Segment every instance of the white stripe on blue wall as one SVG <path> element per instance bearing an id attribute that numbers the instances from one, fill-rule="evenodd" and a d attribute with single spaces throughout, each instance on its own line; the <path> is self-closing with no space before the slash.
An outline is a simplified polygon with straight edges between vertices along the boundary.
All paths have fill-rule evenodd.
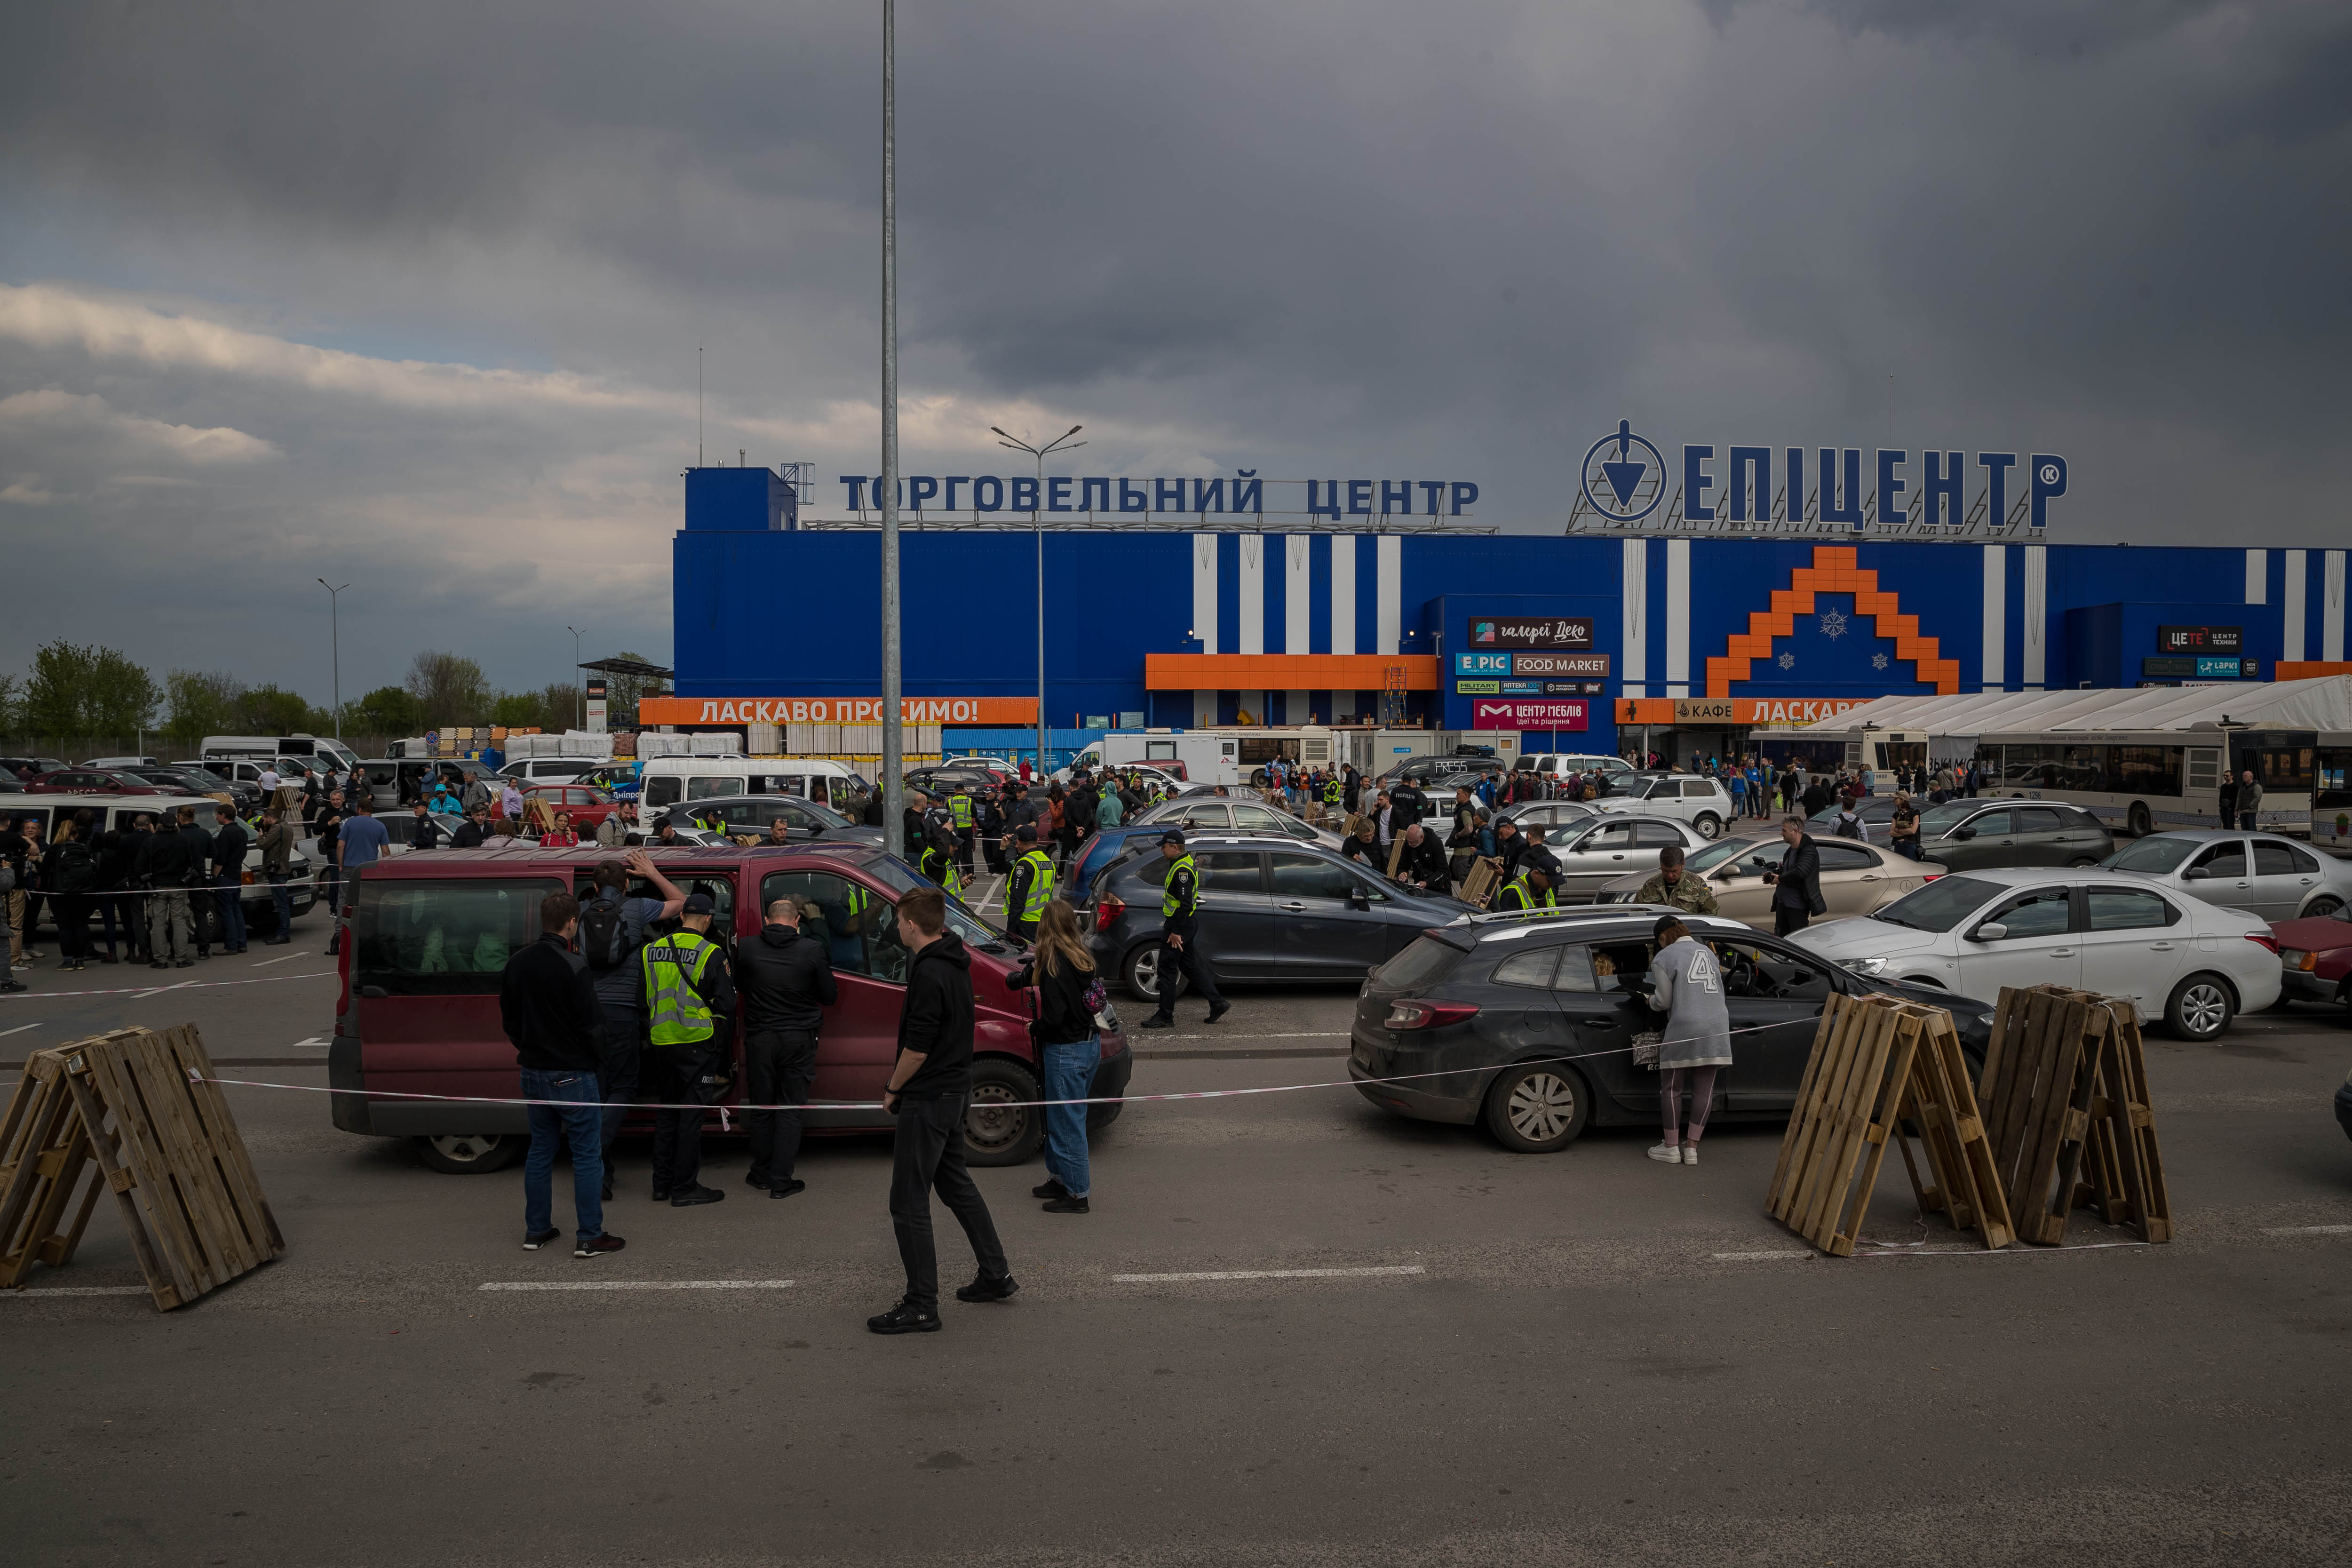
<path id="1" fill-rule="evenodd" d="M 1402 635 L 1402 605 L 1401 536 L 1391 532 L 1375 535 L 1376 556 L 1377 620 L 1374 652 L 1385 655 L 1397 655 Z"/>
<path id="2" fill-rule="evenodd" d="M 1664 653 L 1667 698 L 1684 698 L 1690 695 L 1691 662 L 1690 591 L 1691 540 L 1673 537 L 1666 542 L 1666 637 Z"/>
<path id="3" fill-rule="evenodd" d="M 1356 574 L 1357 536 L 1350 534 L 1331 535 L 1330 601 L 1330 652 L 1339 655 L 1352 655 L 1356 652 L 1357 592 Z"/>
<path id="4" fill-rule="evenodd" d="M 1213 533 L 1192 534 L 1192 635 L 1201 640 L 1203 653 L 1218 653 L 1218 557 L 1220 535 Z"/>
<path id="5" fill-rule="evenodd" d="M 2344 657 L 2346 600 L 2346 551 L 2331 550 L 2325 553 L 2323 574 L 2322 659 L 2339 662 Z"/>
<path id="6" fill-rule="evenodd" d="M 1235 538 L 1239 553 L 1239 605 L 1237 613 L 1236 651 L 1243 655 L 1262 655 L 1265 651 L 1265 593 L 1264 575 L 1268 536 L 1258 533 L 1242 533 Z"/>
<path id="7" fill-rule="evenodd" d="M 2246 552 L 2246 566 L 2244 603 L 2251 605 L 2266 604 L 2267 576 L 2267 550 L 2249 549 Z"/>
<path id="8" fill-rule="evenodd" d="M 1647 540 L 1629 539 L 1621 542 L 1621 595 L 1622 625 L 1620 668 L 1622 695 L 1631 698 L 1645 697 L 1647 626 Z"/>
<path id="9" fill-rule="evenodd" d="M 2022 684 L 2026 689 L 2042 689 L 2046 679 L 2047 545 L 2026 545 L 2024 549 L 2023 644 L 2021 652 Z"/>
<path id="10" fill-rule="evenodd" d="M 2300 550 L 2284 551 L 2284 658 L 2298 661 L 2306 658 L 2305 612 L 2307 583 L 2306 552 Z"/>
<path id="11" fill-rule="evenodd" d="M 1284 653 L 1293 655 L 1311 653 L 1311 573 L 1312 534 L 1286 535 L 1283 542 L 1286 568 Z"/>
<path id="12" fill-rule="evenodd" d="M 2000 689 L 2005 684 L 2006 596 L 2006 545 L 1990 544 L 1983 546 L 1981 686 L 1987 690 Z"/>

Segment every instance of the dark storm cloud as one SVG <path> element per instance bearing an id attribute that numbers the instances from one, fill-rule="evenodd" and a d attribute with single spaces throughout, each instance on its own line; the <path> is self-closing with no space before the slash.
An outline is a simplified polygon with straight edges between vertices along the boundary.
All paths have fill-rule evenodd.
<path id="1" fill-rule="evenodd" d="M 1482 481 L 1487 521 L 1556 526 L 1575 455 L 1622 416 L 1663 440 L 2020 445 L 2071 455 L 2076 538 L 2203 539 L 2219 519 L 2305 543 L 2336 531 L 2307 504 L 2342 466 L 2352 11 L 2341 5 L 1760 0 L 1733 5 L 901 6 L 902 309 L 910 467 L 987 458 L 989 423 L 1087 421 L 1091 473 L 1153 461 L 1330 474 L 1437 471 Z M 546 380 L 485 402 L 461 374 L 345 367 L 325 395 L 255 346 L 205 363 L 0 336 L 0 392 L 59 395 L 0 424 L 0 517 L 15 542 L 143 530 L 159 573 L 193 549 L 229 598 L 256 573 L 223 567 L 219 542 L 294 538 L 368 559 L 397 644 L 479 638 L 542 662 L 544 606 L 583 602 L 639 645 L 665 641 L 667 536 L 693 438 L 694 343 L 709 345 L 711 453 L 817 459 L 824 508 L 874 461 L 878 7 L 869 5 L 78 5 L 23 7 L 0 66 L 0 280 L 107 287 L 270 339 L 583 378 L 610 398 L 591 407 Z M 241 468 L 193 465 L 161 428 L 230 431 L 277 455 Z"/>

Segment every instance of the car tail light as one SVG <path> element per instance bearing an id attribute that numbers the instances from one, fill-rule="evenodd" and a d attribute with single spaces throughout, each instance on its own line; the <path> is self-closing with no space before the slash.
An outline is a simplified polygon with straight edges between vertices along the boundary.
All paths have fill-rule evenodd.
<path id="1" fill-rule="evenodd" d="M 1113 896 L 1106 895 L 1096 910 L 1096 930 L 1098 933 L 1108 931 L 1113 924 L 1125 909 L 1124 901 Z"/>
<path id="2" fill-rule="evenodd" d="M 1922 884 L 1940 879 L 1946 873 L 1922 873 Z"/>
<path id="3" fill-rule="evenodd" d="M 2246 933 L 2245 939 L 2265 948 L 2276 955 L 2280 950 L 2280 946 L 2274 936 L 2268 931 Z"/>
<path id="4" fill-rule="evenodd" d="M 1391 1030 L 1414 1030 L 1440 1027 L 1466 1020 L 1479 1013 L 1478 1005 L 1470 1004 L 1437 1002 L 1412 998 L 1392 1000 L 1383 1026 Z"/>

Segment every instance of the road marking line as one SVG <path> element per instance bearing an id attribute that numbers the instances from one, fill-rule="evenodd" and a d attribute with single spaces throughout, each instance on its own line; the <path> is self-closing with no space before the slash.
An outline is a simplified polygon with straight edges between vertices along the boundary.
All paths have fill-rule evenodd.
<path id="1" fill-rule="evenodd" d="M 2322 1225 L 2318 1226 L 2275 1227 L 2264 1227 L 2262 1234 L 2278 1236 L 2352 1234 L 2352 1225 Z"/>
<path id="2" fill-rule="evenodd" d="M 104 1296 L 147 1295 L 151 1293 L 147 1286 L 139 1286 L 46 1288 L 0 1292 L 0 1299 L 26 1300 L 54 1297 L 96 1297 Z"/>
<path id="3" fill-rule="evenodd" d="M 1295 1032 L 1248 1034 L 1217 1032 L 1198 1034 L 1171 1034 L 1163 1037 L 1170 1042 L 1191 1040 L 1226 1040 L 1231 1041 L 1321 1038 L 1349 1038 L 1350 1031 L 1301 1031 Z"/>
<path id="4" fill-rule="evenodd" d="M 31 1029 L 43 1026 L 42 1022 L 36 1022 L 0 1031 L 0 1038 Z"/>
<path id="5" fill-rule="evenodd" d="M 289 961 L 296 958 L 309 956 L 309 954 L 289 954 L 275 959 L 262 961 L 252 964 L 247 967 L 265 967 Z"/>
<path id="6" fill-rule="evenodd" d="M 1711 1256 L 1715 1260 L 1732 1261 L 1766 1260 L 1793 1258 L 1809 1258 L 1815 1255 L 1811 1251 L 1748 1251 L 1738 1252 L 1716 1253 Z"/>
<path id="7" fill-rule="evenodd" d="M 331 1043 L 324 1037 L 310 1037 L 292 1043 L 288 1048 L 291 1049 L 327 1045 Z"/>
<path id="8" fill-rule="evenodd" d="M 159 986 L 151 989 L 135 992 L 131 999 L 139 999 L 165 992 L 184 988 L 199 984 L 192 980 L 181 982 L 172 985 Z"/>
<path id="9" fill-rule="evenodd" d="M 484 1282 L 477 1288 L 481 1291 L 533 1291 L 659 1289 L 778 1289 L 794 1287 L 795 1280 L 716 1279 L 671 1281 L 658 1280 L 518 1281 Z"/>
<path id="10" fill-rule="evenodd" d="M 1216 1281 L 1297 1279 L 1350 1278 L 1423 1275 L 1426 1271 L 1422 1266 L 1381 1266 L 1360 1268 L 1217 1271 L 1142 1274 L 1118 1274 L 1111 1277 L 1114 1283 Z"/>

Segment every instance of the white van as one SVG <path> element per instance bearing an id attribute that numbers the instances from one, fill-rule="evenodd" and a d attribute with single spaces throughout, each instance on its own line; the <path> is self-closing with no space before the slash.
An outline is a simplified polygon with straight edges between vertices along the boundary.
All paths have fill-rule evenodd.
<path id="1" fill-rule="evenodd" d="M 237 758 L 251 760 L 285 757 L 334 761 L 340 769 L 348 770 L 362 760 L 341 742 L 299 732 L 285 736 L 215 735 L 205 737 L 198 755 L 207 761 Z"/>
<path id="2" fill-rule="evenodd" d="M 1517 769 L 1549 774 L 1571 773 L 1599 773 L 1607 777 L 1633 774 L 1636 770 L 1622 758 L 1615 755 L 1598 754 L 1530 753 L 1522 755 L 1517 762 Z"/>
<path id="3" fill-rule="evenodd" d="M 667 756 L 646 760 L 639 770 L 639 807 L 642 815 L 686 801 L 746 795 L 774 794 L 816 800 L 855 818 L 862 815 L 873 787 L 844 763 L 825 759 L 782 757 L 756 758 L 731 755 L 719 757 Z"/>
<path id="4" fill-rule="evenodd" d="M 612 758 L 561 757 L 535 757 L 509 763 L 498 772 L 503 776 L 512 778 L 520 783 L 543 782 L 569 782 L 612 765 Z"/>
<path id="5" fill-rule="evenodd" d="M 144 815 L 161 824 L 173 823 L 179 806 L 195 805 L 198 825 L 209 833 L 216 827 L 215 801 L 200 797 L 97 794 L 0 794 L 0 824 L 16 823 L 28 816 L 38 822 L 43 844 L 55 841 L 58 822 L 88 808 L 95 813 L 94 831 L 130 831 L 137 816 Z M 248 924 L 263 930 L 274 923 L 273 894 L 261 870 L 263 857 L 257 845 L 248 844 L 240 899 Z M 299 848 L 289 859 L 289 905 L 297 917 L 308 912 L 317 900 L 316 864 Z M 206 889 L 193 889 L 192 906 L 207 946 L 219 940 L 217 901 Z M 54 922 L 55 910 L 47 911 Z"/>

